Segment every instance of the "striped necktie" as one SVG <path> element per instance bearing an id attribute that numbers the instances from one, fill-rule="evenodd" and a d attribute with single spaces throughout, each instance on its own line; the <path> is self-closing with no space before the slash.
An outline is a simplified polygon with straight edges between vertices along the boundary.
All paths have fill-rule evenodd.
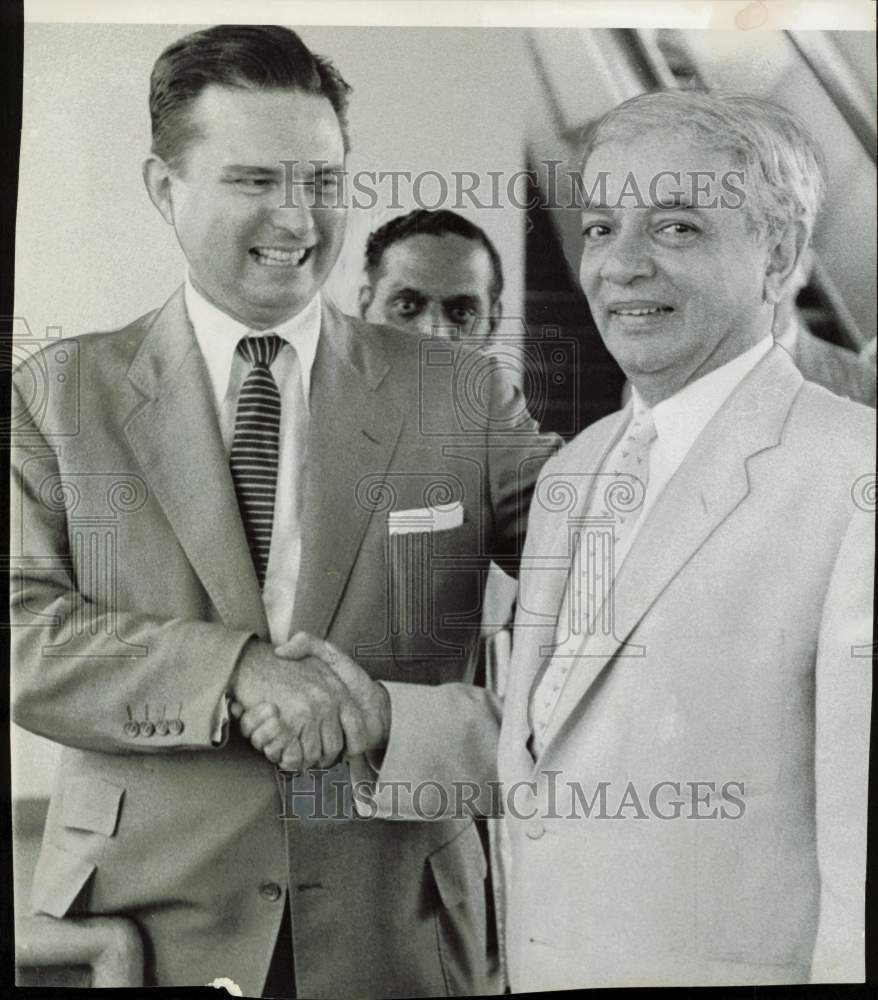
<path id="1" fill-rule="evenodd" d="M 243 338 L 237 345 L 237 354 L 253 365 L 243 382 L 238 400 L 230 459 L 230 468 L 241 515 L 260 589 L 264 584 L 269 557 L 273 523 L 278 466 L 281 411 L 281 394 L 270 368 L 285 343 L 278 335 Z"/>

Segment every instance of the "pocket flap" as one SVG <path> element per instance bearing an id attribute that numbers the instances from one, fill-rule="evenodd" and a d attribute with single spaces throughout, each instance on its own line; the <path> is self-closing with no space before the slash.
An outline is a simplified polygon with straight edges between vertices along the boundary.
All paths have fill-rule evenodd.
<path id="1" fill-rule="evenodd" d="M 69 828 L 99 833 L 107 837 L 113 836 L 117 825 L 119 810 L 124 788 L 96 776 L 74 776 L 64 783 L 62 810 L 62 824 Z"/>
<path id="2" fill-rule="evenodd" d="M 483 892 L 482 884 L 487 874 L 487 863 L 478 832 L 474 824 L 470 824 L 460 834 L 431 854 L 428 859 L 442 902 L 446 908 L 453 907 L 475 891 Z"/>
<path id="3" fill-rule="evenodd" d="M 42 848 L 34 873 L 31 901 L 33 911 L 45 913 L 55 917 L 65 917 L 95 869 L 95 864 L 80 858 L 54 844 L 46 843 Z"/>

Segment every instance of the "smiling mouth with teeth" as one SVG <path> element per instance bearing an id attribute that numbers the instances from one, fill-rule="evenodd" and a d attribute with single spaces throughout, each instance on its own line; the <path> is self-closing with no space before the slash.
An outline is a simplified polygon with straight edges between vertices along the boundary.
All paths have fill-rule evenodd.
<path id="1" fill-rule="evenodd" d="M 248 253 L 260 264 L 271 267 L 300 267 L 309 256 L 314 247 L 309 247 L 290 250 L 284 250 L 268 247 L 252 247 Z"/>
<path id="2" fill-rule="evenodd" d="M 625 308 L 617 307 L 610 310 L 613 315 L 638 317 L 643 316 L 649 316 L 665 314 L 673 312 L 672 307 L 662 306 L 654 307 L 639 307 Z"/>

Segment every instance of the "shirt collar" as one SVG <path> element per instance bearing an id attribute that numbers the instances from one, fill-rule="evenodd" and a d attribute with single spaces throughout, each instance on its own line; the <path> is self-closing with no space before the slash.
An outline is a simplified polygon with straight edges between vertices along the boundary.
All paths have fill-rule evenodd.
<path id="1" fill-rule="evenodd" d="M 777 344 L 785 348 L 790 355 L 794 355 L 796 345 L 799 335 L 800 321 L 798 316 L 794 310 L 784 330 L 774 337 Z"/>
<path id="2" fill-rule="evenodd" d="M 208 300 L 196 289 L 187 273 L 184 289 L 185 306 L 198 343 L 206 363 L 217 407 L 221 405 L 226 395 L 236 348 L 241 338 L 254 333 L 275 333 L 295 348 L 300 363 L 306 405 L 309 398 L 311 372 L 316 354 L 321 322 L 321 297 L 319 293 L 299 313 L 270 330 L 254 331 L 224 312 Z"/>
<path id="3" fill-rule="evenodd" d="M 678 464 L 686 454 L 709 422 L 737 386 L 773 346 L 773 337 L 769 334 L 752 347 L 725 364 L 689 384 L 673 395 L 652 407 L 658 442 L 671 461 Z M 648 408 L 636 388 L 632 387 L 633 414 L 637 416 Z"/>

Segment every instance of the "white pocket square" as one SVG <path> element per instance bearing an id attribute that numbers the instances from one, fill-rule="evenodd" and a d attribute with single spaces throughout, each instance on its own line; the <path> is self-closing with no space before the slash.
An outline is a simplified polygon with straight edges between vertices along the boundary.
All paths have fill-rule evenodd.
<path id="1" fill-rule="evenodd" d="M 464 522 L 464 513 L 462 504 L 460 500 L 449 503 L 415 509 L 391 511 L 388 515 L 388 530 L 391 535 L 424 532 L 435 532 L 460 527 Z"/>

